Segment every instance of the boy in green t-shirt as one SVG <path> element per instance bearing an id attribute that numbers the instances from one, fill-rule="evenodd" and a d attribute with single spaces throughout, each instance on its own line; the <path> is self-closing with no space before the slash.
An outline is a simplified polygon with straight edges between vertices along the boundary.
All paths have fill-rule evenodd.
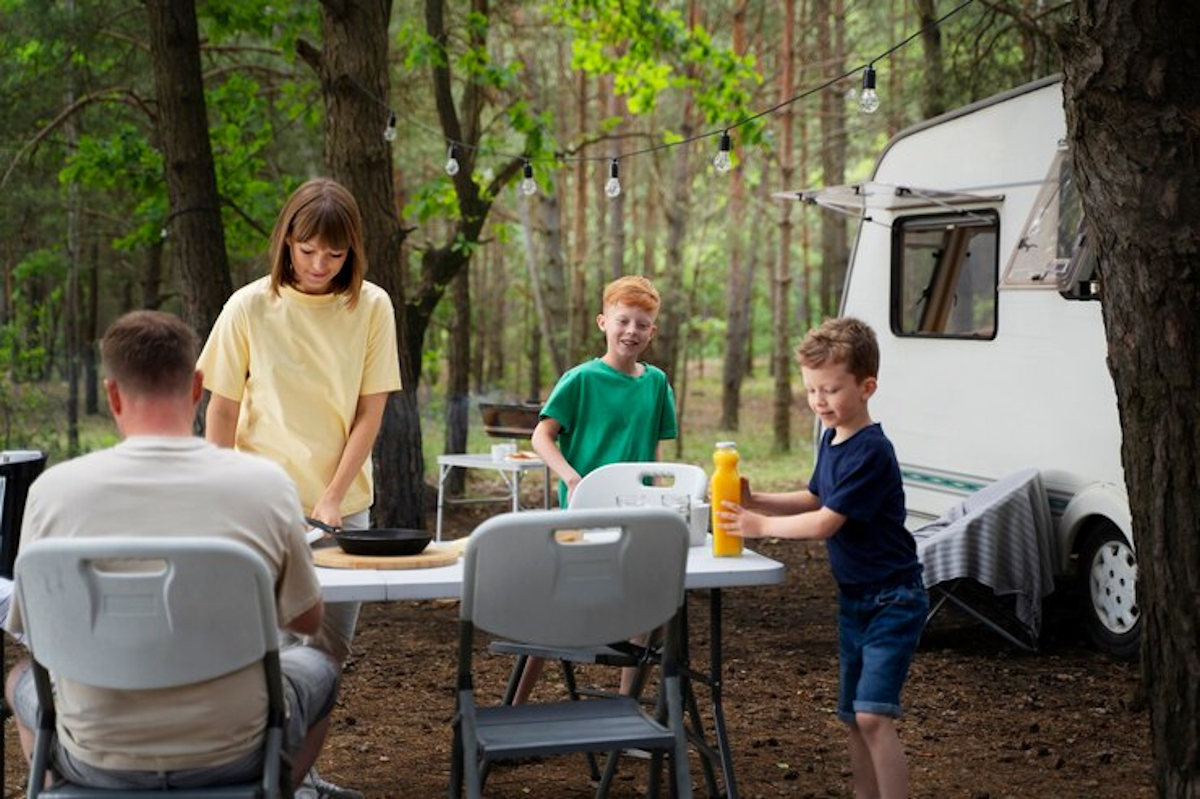
<path id="1" fill-rule="evenodd" d="M 533 448 L 559 479 L 559 502 L 564 508 L 582 476 L 603 465 L 620 462 L 650 462 L 658 459 L 658 441 L 676 438 L 677 430 L 674 394 L 663 370 L 638 360 L 653 339 L 661 299 L 652 282 L 641 276 L 625 276 L 611 282 L 603 293 L 603 310 L 595 319 L 606 340 L 605 354 L 572 368 L 561 377 L 541 411 L 541 418 L 531 437 Z M 543 659 L 529 657 L 514 697 L 514 705 L 526 700 L 543 667 Z M 621 693 L 629 693 L 634 669 L 622 669 Z"/>
<path id="2" fill-rule="evenodd" d="M 565 507 L 581 477 L 600 466 L 618 462 L 647 462 L 657 460 L 658 441 L 677 437 L 674 394 L 663 370 L 638 360 L 655 335 L 660 296 L 650 281 L 640 276 L 624 276 L 610 283 L 603 293 L 603 311 L 595 319 L 606 340 L 606 354 L 576 366 L 561 377 L 541 411 L 541 420 L 532 435 L 532 447 L 559 478 L 559 505 Z"/>

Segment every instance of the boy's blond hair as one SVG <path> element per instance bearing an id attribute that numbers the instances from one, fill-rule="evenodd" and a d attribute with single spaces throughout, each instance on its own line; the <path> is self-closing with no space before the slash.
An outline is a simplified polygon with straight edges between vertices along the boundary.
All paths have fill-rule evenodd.
<path id="1" fill-rule="evenodd" d="M 826 319 L 820 326 L 810 330 L 796 349 L 797 360 L 802 367 L 819 368 L 827 363 L 844 365 L 860 384 L 868 378 L 878 377 L 880 357 L 876 335 L 870 326 L 858 319 L 851 317 Z"/>
<path id="2" fill-rule="evenodd" d="M 609 283 L 604 290 L 602 303 L 605 309 L 617 304 L 623 304 L 639 308 L 654 315 L 658 312 L 661 302 L 659 293 L 649 280 L 641 276 L 624 276 Z"/>

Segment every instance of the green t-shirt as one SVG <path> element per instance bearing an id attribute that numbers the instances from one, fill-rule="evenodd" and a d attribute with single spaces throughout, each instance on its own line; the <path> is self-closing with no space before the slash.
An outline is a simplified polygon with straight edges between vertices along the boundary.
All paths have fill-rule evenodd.
<path id="1" fill-rule="evenodd" d="M 551 393 L 541 412 L 541 416 L 555 419 L 562 427 L 557 443 L 565 458 L 581 476 L 605 464 L 620 462 L 646 462 L 655 460 L 659 440 L 676 438 L 677 432 L 675 403 L 673 392 L 665 374 L 660 368 L 647 364 L 641 377 L 633 377 L 618 371 L 597 358 L 581 364 L 563 374 Z M 566 507 L 567 488 L 565 483 L 559 482 L 560 505 Z"/>

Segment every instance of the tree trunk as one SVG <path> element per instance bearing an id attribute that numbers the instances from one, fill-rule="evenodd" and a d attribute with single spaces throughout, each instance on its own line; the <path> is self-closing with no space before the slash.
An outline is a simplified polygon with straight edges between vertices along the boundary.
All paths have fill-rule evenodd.
<path id="1" fill-rule="evenodd" d="M 917 25 L 921 32 L 921 38 L 924 54 L 924 67 L 921 73 L 922 77 L 920 101 L 922 119 L 929 119 L 945 112 L 946 108 L 943 87 L 945 82 L 941 43 L 941 32 L 939 27 L 933 24 L 938 18 L 934 0 L 915 0 L 917 15 Z"/>
<path id="2" fill-rule="evenodd" d="M 575 180 L 574 225 L 572 249 L 573 257 L 570 305 L 571 310 L 570 361 L 576 364 L 584 359 L 592 344 L 592 320 L 595 314 L 587 288 L 588 238 L 587 234 L 588 208 L 588 179 L 590 162 L 582 159 L 577 161 L 574 172 Z M 587 99 L 588 78 L 585 71 L 578 70 L 576 135 L 582 136 L 588 131 Z"/>
<path id="3" fill-rule="evenodd" d="M 518 204 L 528 273 L 533 303 L 535 338 L 539 339 L 535 361 L 531 349 L 531 369 L 537 371 L 544 342 L 548 345 L 555 374 L 560 375 L 566 370 L 565 353 L 557 351 L 553 343 L 555 336 L 554 326 L 559 322 L 552 305 L 559 300 L 547 296 L 547 291 L 539 265 L 542 261 L 551 259 L 540 257 L 537 232 L 534 228 L 533 207 L 542 203 L 537 195 L 518 199 Z"/>
<path id="4" fill-rule="evenodd" d="M 609 280 L 617 279 L 626 273 L 625 256 L 626 243 L 625 220 L 625 208 L 626 194 L 622 193 L 616 197 L 600 200 L 607 203 L 609 239 L 611 247 L 608 255 L 609 261 Z M 619 94 L 613 91 L 609 96 L 608 114 L 611 119 L 623 116 L 624 104 Z M 618 142 L 614 141 L 610 155 L 615 158 L 620 154 Z M 604 180 L 607 181 L 609 174 L 609 164 L 605 164 Z"/>
<path id="5" fill-rule="evenodd" d="M 449 329 L 447 397 L 445 419 L 444 453 L 465 453 L 468 435 L 469 387 L 469 371 L 471 352 L 471 303 L 469 283 L 470 272 L 462 270 L 452 283 L 452 296 L 453 304 Z M 465 469 L 452 469 L 447 477 L 446 490 L 453 495 L 461 495 L 465 482 Z"/>
<path id="6" fill-rule="evenodd" d="M 1195 257 L 1200 247 L 1200 85 L 1194 80 L 1195 44 L 1200 38 L 1200 6 L 1192 0 L 1109 2 L 1075 0 L 1078 19 L 1062 31 L 1068 134 L 1089 227 L 1090 245 L 1099 258 L 1109 362 L 1115 384 L 1122 427 L 1122 455 L 1139 564 L 1138 590 L 1143 622 L 1142 664 L 1151 721 L 1157 795 L 1170 799 L 1189 799 L 1200 795 L 1200 662 L 1197 655 L 1200 625 L 1200 497 L 1195 489 L 1200 483 L 1200 319 L 1200 276 Z"/>
<path id="7" fill-rule="evenodd" d="M 99 299 L 99 244 L 94 240 L 89 250 L 89 262 L 88 277 L 89 281 L 87 310 L 84 322 L 84 344 L 82 353 L 86 378 L 85 385 L 85 414 L 96 416 L 99 412 L 99 382 L 97 358 Z"/>
<path id="8" fill-rule="evenodd" d="M 720 427 L 730 430 L 737 430 L 739 426 L 740 393 L 746 365 L 745 355 L 749 333 L 750 295 L 749 271 L 744 261 L 746 254 L 745 216 L 744 159 L 739 158 L 729 177 L 728 223 L 726 234 L 729 257 L 726 285 L 726 315 L 727 321 L 722 380 L 722 407 Z M 743 56 L 746 50 L 746 17 L 748 0 L 739 0 L 734 8 L 733 48 L 736 55 Z"/>
<path id="9" fill-rule="evenodd" d="M 485 336 L 487 356 L 484 383 L 488 391 L 505 382 L 506 354 L 507 350 L 504 333 L 509 332 L 509 303 L 503 302 L 486 303 L 488 326 L 477 329 L 496 331 L 494 335 Z M 505 250 L 504 246 L 496 241 L 488 246 L 488 268 L 486 273 L 488 290 L 484 296 L 497 298 L 510 296 L 507 267 L 503 257 Z"/>
<path id="10" fill-rule="evenodd" d="M 232 289 L 206 113 L 194 0 L 146 0 L 149 24 L 148 29 L 157 100 L 157 126 L 161 144 L 171 214 L 163 225 L 169 239 L 168 255 L 181 277 L 183 319 L 205 339 Z"/>
<path id="11" fill-rule="evenodd" d="M 80 453 L 79 432 L 79 391 L 81 310 L 79 277 L 82 257 L 80 241 L 80 204 L 78 183 L 73 181 L 67 185 L 67 207 L 66 211 L 68 278 L 66 291 L 65 338 L 68 385 L 66 401 L 67 431 L 67 457 L 75 457 Z M 63 129 L 68 151 L 74 152 L 78 146 L 77 118 L 73 114 L 64 124 Z M 73 67 L 67 80 L 68 88 L 63 102 L 67 106 L 74 104 L 75 90 L 75 71 Z M 73 0 L 68 0 L 66 6 L 69 19 L 73 22 L 75 8 Z"/>
<path id="12" fill-rule="evenodd" d="M 315 70 L 321 82 L 325 105 L 325 167 L 329 176 L 343 184 L 357 199 L 362 213 L 370 279 L 390 294 L 395 307 L 403 390 L 390 396 L 373 454 L 376 492 L 372 523 L 382 526 L 425 528 L 424 468 L 422 438 L 416 395 L 420 368 L 419 357 L 414 361 L 408 306 L 406 300 L 402 247 L 405 236 L 395 213 L 391 146 L 382 135 L 389 119 L 388 27 L 391 13 L 391 0 L 362 0 L 353 4 L 330 0 L 322 3 L 324 49 L 317 53 L 306 42 L 297 43 L 301 55 Z"/>
<path id="13" fill-rule="evenodd" d="M 822 318 L 838 312 L 848 255 L 846 218 L 840 214 L 826 213 L 819 215 L 821 234 L 821 299 L 818 317 Z M 844 183 L 847 141 L 846 131 L 846 102 L 836 92 L 822 92 L 821 97 L 820 131 L 821 137 L 821 161 L 824 186 L 834 186 Z M 824 72 L 826 78 L 844 73 L 844 14 L 841 0 L 817 0 L 814 11 L 818 23 L 819 63 L 825 65 Z"/>
<path id="14" fill-rule="evenodd" d="M 790 433 L 791 408 L 793 399 L 790 382 L 791 371 L 790 326 L 791 270 L 790 258 L 792 225 L 791 214 L 792 203 L 781 203 L 780 214 L 778 252 L 773 279 L 772 331 L 773 335 L 772 357 L 774 384 L 773 419 L 773 449 L 778 452 L 789 452 L 791 448 Z M 795 26 L 795 0 L 784 0 L 785 16 L 780 49 L 783 60 L 779 90 L 781 98 L 785 100 L 794 96 L 794 81 L 795 55 L 793 33 Z M 795 171 L 793 160 L 794 132 L 794 113 L 792 104 L 788 104 L 781 113 L 780 181 L 782 189 L 792 186 Z"/>
<path id="15" fill-rule="evenodd" d="M 153 242 L 145 248 L 145 257 L 140 285 L 141 291 L 140 308 L 153 310 L 160 308 L 164 299 L 162 294 L 164 247 L 161 239 Z"/>
<path id="16" fill-rule="evenodd" d="M 541 310 L 546 316 L 545 344 L 549 352 L 551 366 L 557 374 L 562 374 L 572 365 L 569 356 L 569 314 L 562 234 L 562 215 L 557 186 L 555 191 L 540 196 L 541 226 L 545 236 L 542 264 L 543 268 L 541 285 L 543 305 Z"/>

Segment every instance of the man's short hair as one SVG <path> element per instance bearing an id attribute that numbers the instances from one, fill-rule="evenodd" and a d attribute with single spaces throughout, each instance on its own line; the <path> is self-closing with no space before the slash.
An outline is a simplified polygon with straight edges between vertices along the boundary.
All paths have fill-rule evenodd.
<path id="1" fill-rule="evenodd" d="M 153 310 L 138 310 L 123 315 L 110 325 L 102 339 L 101 350 L 106 375 L 125 390 L 148 395 L 160 395 L 191 391 L 199 348 L 199 339 L 195 331 L 174 315 Z"/>
<path id="2" fill-rule="evenodd" d="M 617 304 L 623 304 L 641 309 L 654 315 L 658 312 L 661 302 L 659 293 L 650 280 L 641 276 L 624 276 L 613 281 L 606 286 L 603 295 L 603 308 L 608 308 Z"/>
<path id="3" fill-rule="evenodd" d="M 821 325 L 810 330 L 796 349 L 797 360 L 802 367 L 819 368 L 826 364 L 843 364 L 859 383 L 870 377 L 877 377 L 880 360 L 877 338 L 872 328 L 861 320 L 851 317 L 826 319 Z"/>

